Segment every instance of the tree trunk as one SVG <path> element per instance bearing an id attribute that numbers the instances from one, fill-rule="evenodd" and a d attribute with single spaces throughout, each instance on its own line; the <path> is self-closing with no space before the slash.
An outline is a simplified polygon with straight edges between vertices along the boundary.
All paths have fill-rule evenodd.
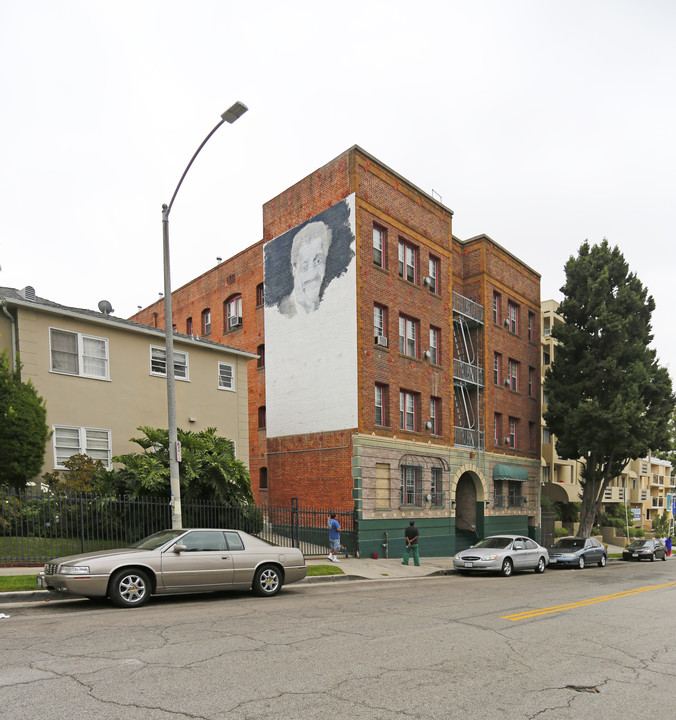
<path id="1" fill-rule="evenodd" d="M 584 484 L 582 498 L 582 505 L 580 515 L 580 523 L 577 535 L 579 537 L 587 537 L 591 535 L 592 530 L 597 514 L 599 504 L 597 500 L 602 482 L 599 480 L 586 480 Z"/>

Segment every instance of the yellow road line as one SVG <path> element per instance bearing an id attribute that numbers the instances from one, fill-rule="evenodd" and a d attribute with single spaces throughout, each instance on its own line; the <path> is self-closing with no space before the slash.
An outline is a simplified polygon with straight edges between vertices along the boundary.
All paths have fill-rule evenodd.
<path id="1" fill-rule="evenodd" d="M 584 600 L 567 604 L 525 611 L 513 615 L 503 616 L 500 618 L 512 621 L 516 621 L 530 618 L 538 616 L 586 606 L 633 595 L 643 592 L 663 588 L 676 586 L 676 581 L 664 584 L 649 586 Z"/>

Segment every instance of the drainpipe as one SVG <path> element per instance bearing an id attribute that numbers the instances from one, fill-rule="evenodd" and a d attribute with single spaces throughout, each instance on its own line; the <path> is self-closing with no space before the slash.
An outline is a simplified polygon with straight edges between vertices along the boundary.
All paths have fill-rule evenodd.
<path id="1" fill-rule="evenodd" d="M 12 315 L 8 310 L 6 306 L 6 299 L 1 302 L 3 313 L 9 318 L 11 325 L 11 349 L 12 369 L 15 370 L 17 362 L 16 347 L 16 323 L 15 319 Z"/>
<path id="2" fill-rule="evenodd" d="M 384 550 L 384 556 L 386 560 L 389 556 L 389 544 L 388 533 L 386 530 L 384 533 L 384 540 L 383 544 Z"/>

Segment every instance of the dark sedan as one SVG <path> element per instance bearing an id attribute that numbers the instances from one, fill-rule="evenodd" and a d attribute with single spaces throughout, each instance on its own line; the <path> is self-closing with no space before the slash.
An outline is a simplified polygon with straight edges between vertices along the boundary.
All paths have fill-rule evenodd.
<path id="1" fill-rule="evenodd" d="M 666 562 L 667 556 L 667 551 L 665 545 L 658 540 L 648 539 L 636 539 L 629 544 L 622 553 L 622 558 L 626 561 L 647 559 L 653 561 L 659 558 Z"/>
<path id="2" fill-rule="evenodd" d="M 604 568 L 607 562 L 607 548 L 595 538 L 566 537 L 558 540 L 548 549 L 550 564 L 555 565 L 576 567 L 582 569 L 587 565 L 595 563 Z"/>

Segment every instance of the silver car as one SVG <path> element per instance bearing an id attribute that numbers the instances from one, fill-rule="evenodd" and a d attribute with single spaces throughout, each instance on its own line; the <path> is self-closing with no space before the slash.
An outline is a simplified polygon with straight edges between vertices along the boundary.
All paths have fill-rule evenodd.
<path id="1" fill-rule="evenodd" d="M 46 564 L 38 577 L 38 586 L 65 596 L 82 596 L 92 598 L 108 598 L 118 607 L 138 607 L 144 605 L 152 594 L 163 594 L 250 589 L 260 596 L 275 596 L 283 586 L 306 578 L 307 568 L 303 554 L 299 549 L 273 546 L 258 538 L 238 530 L 216 529 L 172 529 L 158 532 L 126 548 L 104 550 L 57 558 Z"/>
<path id="2" fill-rule="evenodd" d="M 506 535 L 487 536 L 470 548 L 456 554 L 453 560 L 454 568 L 462 573 L 477 571 L 488 571 L 499 572 L 504 576 L 510 576 L 514 571 L 531 569 L 538 573 L 543 573 L 549 560 L 547 549 L 531 539 L 520 535 Z"/>

